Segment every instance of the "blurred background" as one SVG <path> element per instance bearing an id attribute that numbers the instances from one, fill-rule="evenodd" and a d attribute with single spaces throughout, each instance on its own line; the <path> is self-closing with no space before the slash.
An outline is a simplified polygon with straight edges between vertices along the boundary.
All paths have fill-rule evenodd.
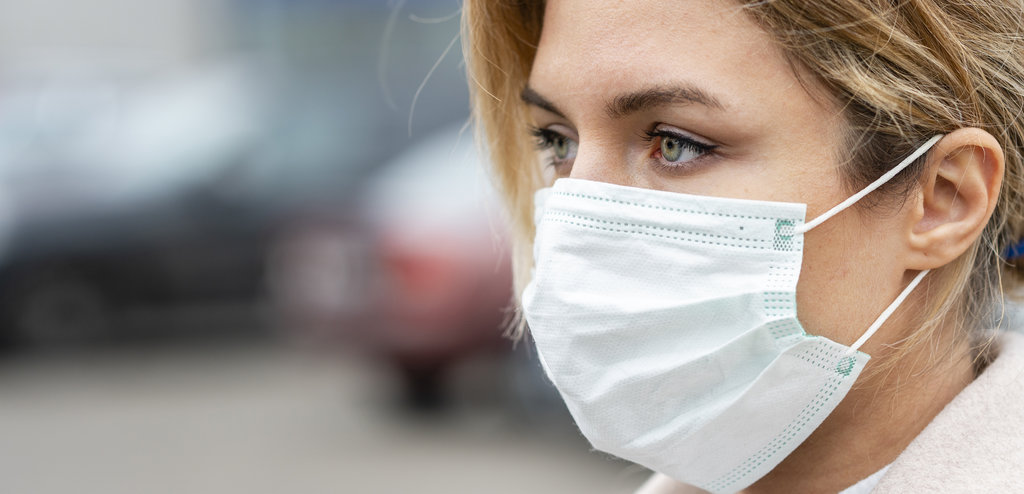
<path id="1" fill-rule="evenodd" d="M 15 493 L 180 493 L 631 492 L 646 476 L 645 470 L 589 450 L 545 378 L 529 343 L 502 339 L 511 298 L 508 254 L 500 212 L 473 143 L 458 32 L 459 0 L 310 0 L 0 0 L 0 491 Z"/>

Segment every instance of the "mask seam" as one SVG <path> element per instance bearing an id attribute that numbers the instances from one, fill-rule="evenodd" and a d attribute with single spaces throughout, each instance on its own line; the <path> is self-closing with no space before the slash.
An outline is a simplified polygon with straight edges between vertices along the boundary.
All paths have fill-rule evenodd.
<path id="1" fill-rule="evenodd" d="M 652 205 L 588 195 L 584 194 L 556 191 L 552 194 L 560 196 L 591 200 L 651 209 L 685 213 L 734 218 L 761 220 L 774 219 L 774 220 L 790 218 L 739 215 L 724 213 L 719 213 L 681 208 L 677 208 L 666 206 Z"/>
<path id="2" fill-rule="evenodd" d="M 774 251 L 769 247 L 762 247 L 754 245 L 744 245 L 702 240 L 693 238 L 689 238 L 655 233 L 653 232 L 643 231 L 643 227 L 638 227 L 638 230 L 624 230 L 596 225 L 590 225 L 579 222 L 554 217 L 548 219 L 551 221 L 577 226 L 590 229 L 627 234 L 637 234 L 678 241 L 731 247 L 748 250 L 765 251 Z M 688 233 L 680 231 L 676 233 Z"/>
<path id="3" fill-rule="evenodd" d="M 558 216 L 608 225 L 612 225 L 620 227 L 628 227 L 668 232 L 734 241 L 768 244 L 774 242 L 763 238 L 720 235 L 682 229 L 677 229 L 639 223 L 630 223 L 610 221 L 561 211 L 550 211 L 549 214 L 553 216 Z"/>
<path id="4" fill-rule="evenodd" d="M 768 324 L 770 335 L 774 338 L 777 349 L 782 350 L 791 344 L 791 338 L 795 336 L 802 337 L 807 335 L 797 318 L 795 293 L 799 271 L 796 266 L 797 262 L 792 259 L 787 259 L 781 262 L 770 263 L 765 288 L 762 293 L 764 312 L 766 317 L 773 321 Z M 793 251 L 802 252 L 802 242 L 796 242 L 798 248 Z"/>

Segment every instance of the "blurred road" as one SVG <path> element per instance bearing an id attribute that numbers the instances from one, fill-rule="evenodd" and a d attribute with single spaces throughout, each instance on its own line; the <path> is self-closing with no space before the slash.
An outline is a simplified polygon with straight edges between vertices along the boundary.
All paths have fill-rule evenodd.
<path id="1" fill-rule="evenodd" d="M 642 470 L 588 451 L 584 441 L 566 427 L 534 424 L 506 411 L 500 400 L 457 405 L 447 413 L 432 417 L 415 416 L 394 406 L 391 381 L 383 371 L 351 358 L 317 356 L 267 343 L 180 345 L 174 347 L 114 348 L 15 355 L 0 359 L 0 491 L 7 493 L 492 493 L 630 493 L 646 476 Z M 467 372 L 459 385 L 466 390 L 488 388 L 486 375 L 501 372 L 484 366 Z"/>

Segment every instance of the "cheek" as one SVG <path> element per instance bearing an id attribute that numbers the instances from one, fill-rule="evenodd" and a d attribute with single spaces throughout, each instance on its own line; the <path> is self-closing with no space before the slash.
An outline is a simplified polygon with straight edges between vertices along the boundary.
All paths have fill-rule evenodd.
<path id="1" fill-rule="evenodd" d="M 855 267 L 850 265 L 848 249 L 834 224 L 824 224 L 805 234 L 803 258 L 797 289 L 798 317 L 807 333 L 822 336 L 843 344 L 851 344 L 856 338 L 855 332 L 858 300 L 851 300 L 852 294 L 856 293 L 856 284 L 851 274 Z"/>
<path id="2" fill-rule="evenodd" d="M 890 253 L 895 252 L 898 228 L 887 221 L 877 222 L 869 216 L 859 217 L 859 212 L 848 209 L 805 235 L 803 262 L 797 289 L 798 316 L 806 331 L 810 334 L 822 336 L 846 345 L 852 344 L 862 335 L 898 293 L 903 272 L 896 256 Z M 885 337 L 879 332 L 862 349 L 869 354 Z"/>

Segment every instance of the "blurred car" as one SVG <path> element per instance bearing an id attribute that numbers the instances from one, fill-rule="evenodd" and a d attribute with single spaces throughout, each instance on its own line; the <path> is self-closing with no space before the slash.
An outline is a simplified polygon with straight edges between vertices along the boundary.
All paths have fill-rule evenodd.
<path id="1" fill-rule="evenodd" d="M 353 200 L 365 175 L 405 147 L 412 131 L 463 117 L 468 99 L 460 57 L 446 49 L 458 28 L 455 17 L 449 23 L 418 21 L 449 13 L 451 4 L 433 1 L 405 3 L 356 1 L 307 2 L 264 0 L 255 2 L 198 2 L 169 9 L 128 9 L 118 15 L 81 19 L 76 15 L 91 8 L 60 9 L 17 35 L 0 73 L 0 343 L 78 341 L 104 334 L 140 311 L 164 322 L 165 308 L 200 308 L 212 303 L 239 306 L 265 297 L 267 256 L 276 239 L 318 222 L 346 230 L 357 222 Z M 149 323 L 129 324 L 131 331 L 154 332 Z M 189 329 L 172 322 L 170 331 Z"/>
<path id="2" fill-rule="evenodd" d="M 439 404 L 446 370 L 461 359 L 476 353 L 508 348 L 509 343 L 501 337 L 511 302 L 511 275 L 504 230 L 495 206 L 495 197 L 485 177 L 470 134 L 456 127 L 441 131 L 404 151 L 365 183 L 358 209 L 358 219 L 347 225 L 313 221 L 283 236 L 272 257 L 270 276 L 273 297 L 296 336 L 319 343 L 334 342 L 369 353 L 394 365 L 404 378 L 412 405 L 427 407 Z"/>
<path id="3" fill-rule="evenodd" d="M 310 209 L 342 211 L 368 160 L 351 150 L 372 128 L 356 115 L 335 110 L 346 93 L 333 85 L 275 78 L 272 70 L 242 63 L 226 63 L 150 81 L 120 80 L 106 76 L 70 77 L 66 74 L 26 82 L 23 88 L 7 87 L 0 99 L 0 343 L 50 344 L 85 340 L 111 332 L 119 315 L 128 308 L 182 306 L 190 304 L 258 303 L 264 300 L 267 250 L 279 231 Z"/>

